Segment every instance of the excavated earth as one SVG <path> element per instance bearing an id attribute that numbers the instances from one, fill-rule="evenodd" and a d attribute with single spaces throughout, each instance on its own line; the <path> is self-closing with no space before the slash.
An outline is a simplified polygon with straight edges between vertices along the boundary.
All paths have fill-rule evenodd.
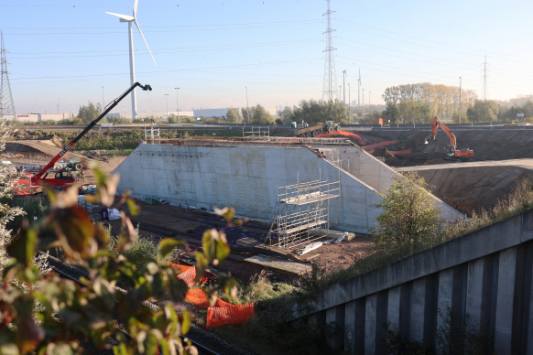
<path id="1" fill-rule="evenodd" d="M 384 161 L 401 172 L 415 171 L 425 179 L 432 193 L 459 211 L 470 215 L 474 212 L 478 213 L 483 209 L 491 209 L 500 201 L 506 199 L 518 181 L 525 178 L 533 179 L 533 131 L 516 129 L 486 130 L 455 130 L 458 148 L 469 148 L 475 151 L 473 158 L 463 159 L 446 156 L 443 152 L 445 146 L 449 145 L 449 138 L 440 130 L 435 140 L 425 146 L 424 141 L 429 132 L 420 130 L 395 130 L 385 131 L 357 132 L 369 144 L 385 141 L 399 140 L 397 144 L 387 147 L 389 151 L 411 149 L 413 154 L 396 156 L 396 160 L 391 159 Z"/>

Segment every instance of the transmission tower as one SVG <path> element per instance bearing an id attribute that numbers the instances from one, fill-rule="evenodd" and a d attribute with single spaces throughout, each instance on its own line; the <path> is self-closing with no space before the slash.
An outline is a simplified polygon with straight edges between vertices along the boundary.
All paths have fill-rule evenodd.
<path id="1" fill-rule="evenodd" d="M 327 30 L 322 34 L 326 34 L 326 49 L 322 52 L 325 52 L 325 62 L 324 73 L 323 86 L 322 99 L 327 101 L 338 99 L 337 86 L 336 70 L 335 68 L 334 51 L 337 49 L 333 47 L 332 34 L 335 30 L 331 28 L 331 14 L 335 12 L 330 10 L 330 0 L 326 0 L 327 2 L 327 12 L 323 15 L 327 15 Z"/>
<path id="2" fill-rule="evenodd" d="M 1 62 L 0 97 L 0 117 L 4 116 L 3 119 L 12 120 L 16 120 L 17 117 L 14 104 L 9 81 L 8 75 L 6 55 L 5 47 L 4 46 L 3 34 L 0 30 L 1 45 L 0 50 L 1 53 L 0 58 Z"/>

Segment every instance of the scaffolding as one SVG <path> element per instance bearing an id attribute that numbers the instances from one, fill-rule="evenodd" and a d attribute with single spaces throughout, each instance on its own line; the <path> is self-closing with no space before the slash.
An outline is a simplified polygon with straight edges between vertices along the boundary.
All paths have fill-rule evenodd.
<path id="1" fill-rule="evenodd" d="M 326 236 L 329 234 L 330 222 L 330 204 L 336 199 L 340 197 L 340 168 L 338 181 L 322 180 L 319 173 L 319 180 L 306 182 L 299 182 L 299 173 L 296 184 L 279 187 L 277 189 L 277 201 L 270 230 L 267 236 L 266 241 L 272 246 L 276 246 L 285 249 L 289 249 L 303 245 Z M 339 168 L 341 162 L 337 161 Z"/>

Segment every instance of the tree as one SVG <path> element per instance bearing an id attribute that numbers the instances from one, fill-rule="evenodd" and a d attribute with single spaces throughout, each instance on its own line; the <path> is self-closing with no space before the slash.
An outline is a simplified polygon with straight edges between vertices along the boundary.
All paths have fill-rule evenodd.
<path id="1" fill-rule="evenodd" d="M 393 123 L 397 123 L 402 121 L 401 120 L 400 115 L 401 117 L 400 111 L 397 104 L 394 102 L 388 102 L 386 108 L 382 113 L 383 119 L 390 120 L 392 124 Z M 372 124 L 376 124 L 375 122 Z"/>
<path id="2" fill-rule="evenodd" d="M 400 112 L 402 118 L 404 118 L 404 122 L 429 123 L 431 119 L 431 111 L 429 105 L 423 103 L 412 98 L 411 99 L 401 100 L 398 108 Z"/>
<path id="3" fill-rule="evenodd" d="M 190 315 L 186 310 L 179 315 L 175 311 L 176 304 L 183 301 L 188 289 L 187 284 L 176 276 L 172 266 L 157 259 L 149 259 L 140 266 L 128 260 L 127 252 L 137 236 L 131 220 L 122 212 L 122 228 L 114 248 L 106 249 L 109 237 L 102 225 L 93 223 L 87 211 L 78 205 L 77 187 L 73 187 L 65 192 L 46 191 L 51 203 L 50 215 L 43 219 L 30 225 L 28 221 L 24 222 L 17 236 L 3 249 L 10 258 L 0 277 L 0 354 L 65 354 L 84 353 L 80 341 L 92 343 L 99 351 L 113 349 L 115 354 L 129 355 L 140 354 L 156 354 L 162 350 L 163 354 L 198 354 L 197 350 L 189 343 L 182 344 L 180 335 L 187 333 L 190 326 Z M 81 278 L 83 286 L 71 280 L 60 279 L 58 274 L 42 275 L 35 262 L 37 253 L 57 246 L 69 261 L 87 270 L 88 278 Z M 210 230 L 204 233 L 202 240 L 203 252 L 196 252 L 196 282 L 200 279 L 210 264 L 217 265 L 225 260 L 229 253 L 229 246 L 222 231 Z M 99 169 L 94 169 L 98 194 L 94 196 L 86 195 L 86 199 L 110 207 L 114 202 L 119 176 L 106 177 Z M 221 289 L 230 298 L 236 293 L 236 281 L 221 276 L 219 286 L 207 292 L 206 297 L 214 305 L 214 293 Z M 177 246 L 186 246 L 184 242 L 169 237 L 159 242 L 159 254 L 164 260 Z M 167 300 L 160 310 L 152 310 L 141 304 L 153 298 Z M 125 279 L 131 281 L 132 286 L 126 293 L 118 292 L 114 286 L 118 281 Z M 131 199 L 123 198 L 122 203 L 127 202 L 130 214 L 135 217 L 141 210 Z M 216 212 L 230 223 L 234 215 L 234 210 L 226 208 Z M 39 239 L 44 231 L 53 231 L 55 238 L 42 243 Z M 115 315 L 120 317 L 125 334 L 114 320 Z"/>
<path id="4" fill-rule="evenodd" d="M 168 118 L 168 123 L 176 123 L 178 122 L 177 117 L 176 115 L 172 114 L 170 114 Z"/>
<path id="5" fill-rule="evenodd" d="M 271 124 L 273 121 L 273 119 L 269 112 L 263 107 L 259 104 L 258 105 L 252 108 L 251 119 L 251 123 L 258 124 Z"/>
<path id="6" fill-rule="evenodd" d="M 83 123 L 87 124 L 94 120 L 99 116 L 102 111 L 100 103 L 99 103 L 95 106 L 90 100 L 87 106 L 80 106 L 78 116 L 83 122 Z"/>
<path id="7" fill-rule="evenodd" d="M 250 118 L 252 117 L 248 117 L 248 112 L 251 110 L 244 107 L 242 109 L 241 107 L 241 112 L 243 119 L 243 123 L 250 123 Z M 253 114 L 253 109 L 252 107 L 252 112 Z M 251 113 L 251 115 L 249 116 L 253 116 Z"/>
<path id="8" fill-rule="evenodd" d="M 242 118 L 240 114 L 239 115 L 239 110 L 235 108 L 229 108 L 227 114 L 227 120 L 230 122 L 237 123 L 241 122 Z"/>
<path id="9" fill-rule="evenodd" d="M 299 122 L 304 121 L 310 124 L 314 124 L 331 120 L 340 123 L 347 123 L 349 118 L 349 110 L 347 105 L 336 100 L 324 101 L 317 101 L 312 99 L 308 101 L 302 100 L 300 103 L 299 107 L 294 107 L 293 113 L 294 121 Z"/>
<path id="10" fill-rule="evenodd" d="M 294 113 L 292 108 L 288 106 L 285 106 L 283 110 L 278 112 L 278 114 L 283 124 L 287 124 L 287 125 L 294 121 Z"/>
<path id="11" fill-rule="evenodd" d="M 499 108 L 498 104 L 494 101 L 490 100 L 476 100 L 473 107 L 468 108 L 467 113 L 468 119 L 473 122 L 496 122 L 498 119 Z"/>
<path id="12" fill-rule="evenodd" d="M 375 248 L 388 251 L 402 248 L 406 248 L 411 252 L 417 251 L 428 240 L 434 238 L 439 224 L 438 217 L 440 208 L 435 207 L 435 201 L 426 190 L 427 185 L 423 179 L 414 172 L 395 176 L 394 183 L 385 194 L 381 194 L 383 201 L 375 206 L 383 209 L 383 213 L 377 217 L 376 228 L 371 230 Z"/>

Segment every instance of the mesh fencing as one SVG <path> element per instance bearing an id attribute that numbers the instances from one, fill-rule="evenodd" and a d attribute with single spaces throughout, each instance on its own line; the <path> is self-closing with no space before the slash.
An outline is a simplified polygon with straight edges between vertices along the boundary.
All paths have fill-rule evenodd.
<path id="1" fill-rule="evenodd" d="M 241 324 L 246 322 L 255 316 L 255 308 L 253 304 L 233 305 L 217 298 L 214 307 L 209 307 L 209 301 L 203 290 L 198 288 L 194 289 L 190 288 L 186 294 L 185 301 L 200 307 L 207 309 L 207 322 L 206 329 L 213 327 L 229 324 Z M 196 275 L 196 270 L 194 266 L 188 266 L 176 264 L 171 264 L 176 270 L 182 272 L 176 276 L 186 282 L 189 287 L 193 286 Z"/>

